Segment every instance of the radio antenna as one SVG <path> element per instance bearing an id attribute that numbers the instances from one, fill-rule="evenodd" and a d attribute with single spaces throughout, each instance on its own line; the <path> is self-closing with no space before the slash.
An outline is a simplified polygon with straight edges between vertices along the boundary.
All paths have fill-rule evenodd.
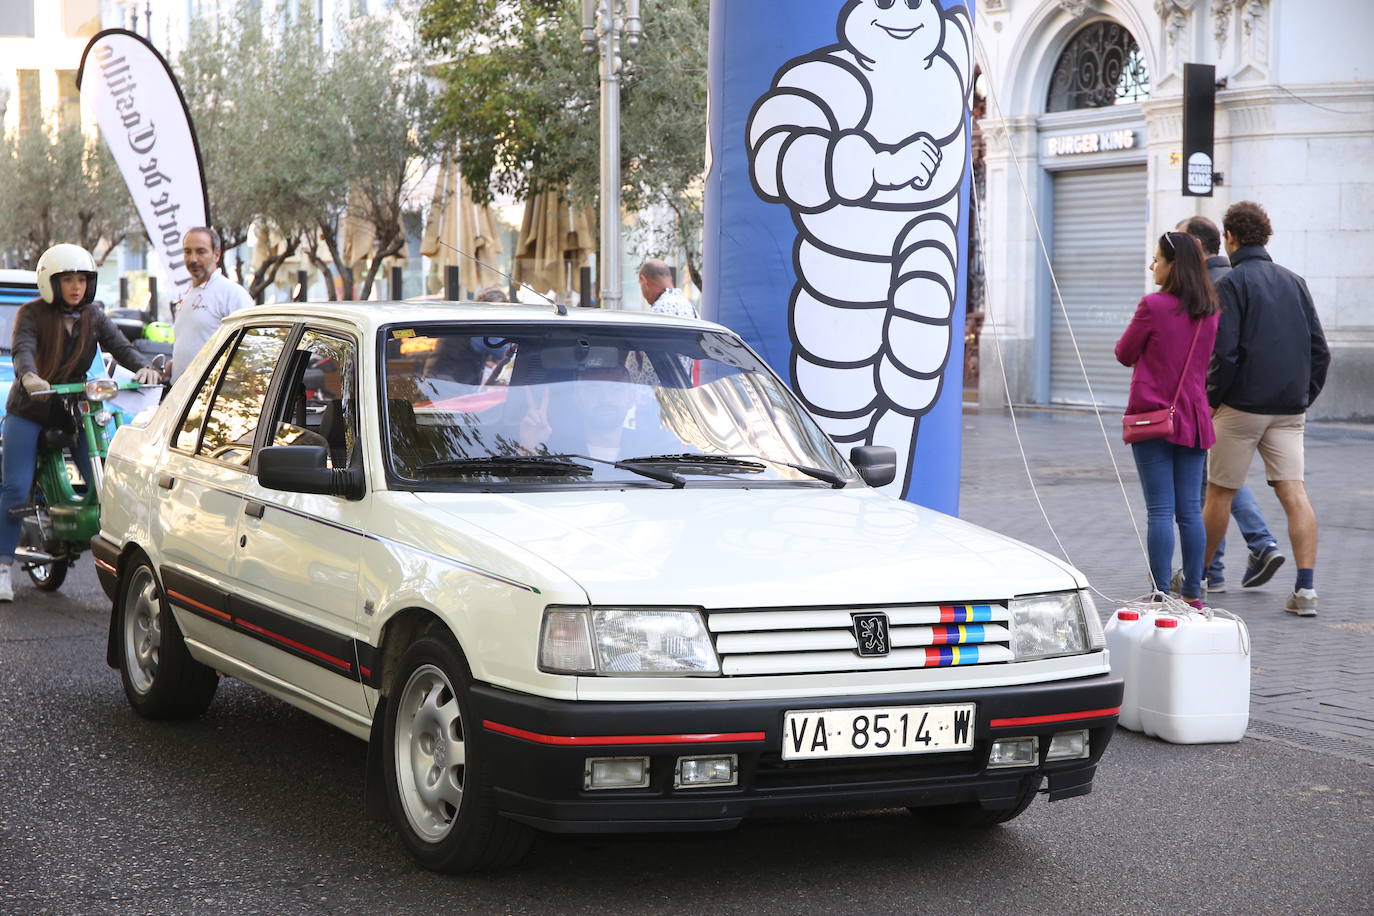
<path id="1" fill-rule="evenodd" d="M 562 304 L 526 284 L 516 280 L 510 275 L 440 239 L 439 244 L 462 256 L 467 258 L 479 266 L 492 271 L 505 278 L 513 284 L 520 286 L 543 299 L 554 307 L 558 315 L 565 317 L 568 313 L 566 307 Z"/>

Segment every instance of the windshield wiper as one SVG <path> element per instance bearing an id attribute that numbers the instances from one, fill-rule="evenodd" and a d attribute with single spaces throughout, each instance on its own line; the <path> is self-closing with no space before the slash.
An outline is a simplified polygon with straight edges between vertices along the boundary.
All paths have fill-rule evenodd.
<path id="1" fill-rule="evenodd" d="M 645 477 L 670 484 L 675 488 L 685 488 L 685 480 L 672 472 L 660 471 L 649 468 L 639 467 L 627 461 L 615 461 L 594 458 L 589 456 L 573 453 L 565 453 L 547 456 L 556 459 L 575 458 L 609 465 L 621 469 L 627 470 Z"/>
<path id="2" fill-rule="evenodd" d="M 414 473 L 423 474 L 467 470 L 475 470 L 481 473 L 494 474 L 499 468 L 561 472 L 573 475 L 584 475 L 592 473 L 592 469 L 580 463 L 563 460 L 563 456 L 528 456 L 514 455 L 445 459 L 428 462 L 417 467 Z"/>
<path id="3" fill-rule="evenodd" d="M 664 463 L 729 465 L 742 471 L 756 472 L 764 469 L 764 462 L 788 467 L 828 483 L 834 488 L 844 487 L 846 483 L 844 478 L 827 469 L 797 464 L 750 454 L 713 454 L 680 453 L 676 454 L 651 455 L 625 459 L 622 463 L 630 464 L 651 463 Z"/>

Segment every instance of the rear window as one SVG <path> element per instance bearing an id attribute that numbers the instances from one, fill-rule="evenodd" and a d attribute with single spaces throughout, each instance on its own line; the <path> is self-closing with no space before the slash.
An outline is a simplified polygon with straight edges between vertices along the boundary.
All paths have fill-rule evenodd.
<path id="1" fill-rule="evenodd" d="M 15 279 L 12 274 L 8 279 L 0 280 L 0 353 L 8 354 L 12 348 L 13 328 L 14 321 L 20 306 L 38 297 L 38 289 L 36 284 Z"/>

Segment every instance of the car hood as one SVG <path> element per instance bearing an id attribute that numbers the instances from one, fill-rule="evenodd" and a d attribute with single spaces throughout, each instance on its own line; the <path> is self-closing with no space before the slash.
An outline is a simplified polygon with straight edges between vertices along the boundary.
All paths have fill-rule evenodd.
<path id="1" fill-rule="evenodd" d="M 677 604 L 722 607 L 900 603 L 959 603 L 1007 599 L 1016 595 L 1081 587 L 1085 581 L 1065 563 L 1017 541 L 934 511 L 903 502 L 867 488 L 691 489 L 572 490 L 514 494 L 417 494 L 421 501 L 555 566 L 578 583 L 595 604 Z"/>

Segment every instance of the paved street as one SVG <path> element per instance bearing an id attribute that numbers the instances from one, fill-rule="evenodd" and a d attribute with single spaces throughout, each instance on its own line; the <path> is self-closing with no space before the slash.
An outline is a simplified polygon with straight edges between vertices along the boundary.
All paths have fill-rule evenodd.
<path id="1" fill-rule="evenodd" d="M 522 867 L 493 875 L 449 879 L 418 870 L 386 827 L 361 815 L 364 744 L 235 682 L 224 682 L 208 715 L 190 724 L 150 724 L 131 714 L 115 674 L 102 664 L 108 609 L 86 558 L 58 596 L 20 589 L 18 602 L 0 608 L 0 912 L 19 914 L 233 913 L 304 914 L 444 912 L 479 913 L 1370 913 L 1374 892 L 1374 619 L 1360 582 L 1374 555 L 1370 427 L 1316 427 L 1309 436 L 1311 483 L 1324 537 L 1318 578 L 1322 616 L 1301 621 L 1281 612 L 1291 568 L 1262 589 L 1228 591 L 1224 605 L 1248 620 L 1255 640 L 1251 737 L 1236 745 L 1178 747 L 1119 731 L 1103 762 L 1093 795 L 1050 805 L 1041 801 L 1004 829 L 961 835 L 924 830 L 903 811 L 855 812 L 825 818 L 763 821 L 726 834 L 541 839 Z M 1073 560 L 1109 595 L 1127 597 L 1144 591 L 1145 573 L 1096 422 L 1086 414 L 1042 411 L 1021 415 L 1022 433 L 1046 508 Z M 963 516 L 1044 546 L 1054 545 L 1029 489 L 1005 412 L 968 413 Z M 1108 430 L 1133 506 L 1141 502 L 1133 471 L 1108 417 Z M 1282 518 L 1268 493 L 1259 494 L 1272 522 Z"/>
<path id="2" fill-rule="evenodd" d="M 1266 519 L 1288 560 L 1268 584 L 1251 590 L 1239 587 L 1247 552 L 1233 524 L 1228 539 L 1227 591 L 1208 600 L 1243 617 L 1253 638 L 1251 736 L 1286 741 L 1374 764 L 1374 605 L 1370 604 L 1369 576 L 1374 563 L 1374 426 L 1319 423 L 1309 428 L 1307 439 L 1308 488 L 1319 522 L 1317 585 L 1321 601 L 1319 617 L 1300 620 L 1282 610 L 1293 584 L 1294 568 L 1282 510 L 1263 478 L 1262 464 L 1255 458 L 1250 480 Z M 1129 448 L 1120 441 L 1118 413 L 1104 415 L 1110 451 L 1092 413 L 1042 410 L 1016 413 L 1039 497 L 1070 558 L 1099 590 L 1115 598 L 1132 598 L 1149 590 L 1149 577 L 1143 549 L 1137 543 L 1111 463 L 1119 466 L 1143 541 L 1146 523 L 1143 499 Z M 966 437 L 961 516 L 1061 555 L 1029 484 L 1006 411 L 970 412 L 965 415 Z M 1105 620 L 1111 604 L 1098 598 Z"/>

